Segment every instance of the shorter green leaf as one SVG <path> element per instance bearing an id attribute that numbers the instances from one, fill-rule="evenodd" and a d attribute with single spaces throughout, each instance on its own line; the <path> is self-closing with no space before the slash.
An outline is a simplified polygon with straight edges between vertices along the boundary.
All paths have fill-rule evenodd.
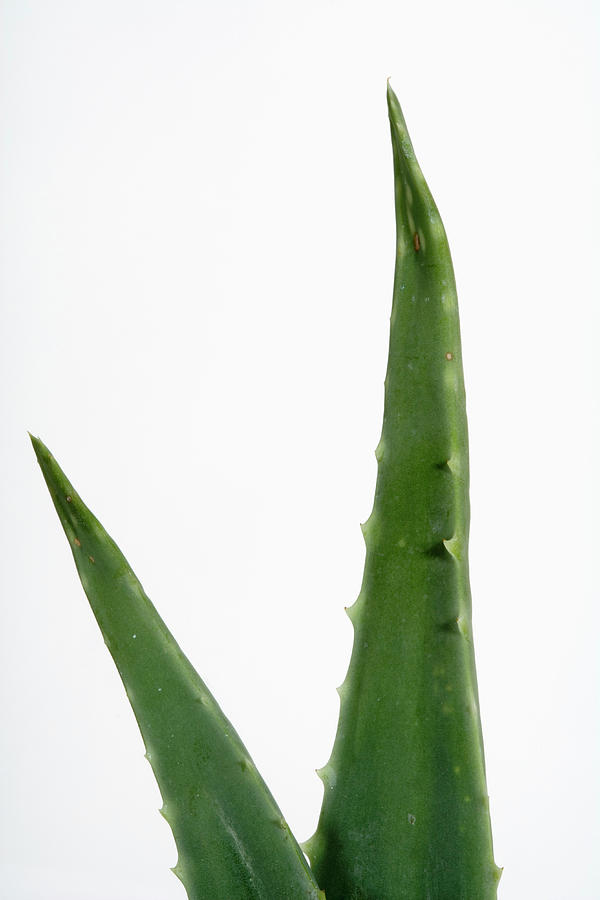
<path id="1" fill-rule="evenodd" d="M 324 900 L 304 856 L 272 796 L 255 767 L 243 743 L 157 613 L 118 547 L 80 498 L 44 444 L 32 436 L 33 446 L 53 501 L 70 544 L 84 590 L 121 677 L 143 737 L 148 757 L 163 797 L 162 812 L 172 829 L 179 852 L 175 870 L 192 900 Z"/>

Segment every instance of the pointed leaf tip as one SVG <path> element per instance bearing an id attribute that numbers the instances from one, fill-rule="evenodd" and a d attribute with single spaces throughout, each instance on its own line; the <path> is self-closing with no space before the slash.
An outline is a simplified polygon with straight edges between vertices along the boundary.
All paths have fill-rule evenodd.
<path id="1" fill-rule="evenodd" d="M 387 87 L 387 98 L 388 112 L 392 133 L 392 140 L 394 148 L 404 157 L 414 161 L 414 151 L 407 127 L 403 112 L 397 96 L 391 86 L 388 78 Z"/>
<path id="2" fill-rule="evenodd" d="M 36 455 L 39 461 L 40 454 L 44 452 L 48 453 L 47 449 L 39 437 L 34 436 L 29 430 L 27 433 L 29 437 Z"/>

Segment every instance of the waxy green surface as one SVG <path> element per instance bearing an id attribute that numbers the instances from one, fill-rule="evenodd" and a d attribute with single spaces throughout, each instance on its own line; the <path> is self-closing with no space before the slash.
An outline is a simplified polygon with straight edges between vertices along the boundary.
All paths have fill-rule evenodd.
<path id="1" fill-rule="evenodd" d="M 68 539 L 82 583 L 109 650 L 115 662 L 133 708 L 163 800 L 162 812 L 172 828 L 178 850 L 178 862 L 174 871 L 182 881 L 191 900 L 274 900 L 280 898 L 311 900 L 322 898 L 304 856 L 237 734 L 163 623 L 120 550 L 82 501 L 46 447 L 36 437 L 31 440 L 56 509 Z"/>
<path id="2" fill-rule="evenodd" d="M 457 302 L 452 263 L 442 222 L 415 158 L 398 101 L 388 87 L 395 178 L 397 250 L 383 429 L 377 450 L 378 472 L 373 512 L 363 528 L 366 544 L 365 574 L 359 598 L 349 612 L 356 633 L 351 661 L 342 689 L 339 726 L 331 759 L 321 773 L 325 789 L 319 827 L 307 847 L 313 866 L 312 872 L 243 744 L 161 620 L 119 549 L 80 499 L 43 443 L 31 439 L 73 553 L 81 581 L 133 707 L 164 801 L 163 812 L 172 828 L 180 855 L 176 869 L 191 900 L 325 900 L 343 900 L 494 900 L 499 873 L 493 858 L 473 650 L 467 552 L 469 518 L 467 429 Z"/>
<path id="3" fill-rule="evenodd" d="M 388 87 L 388 104 L 393 146 L 397 229 L 397 252 L 382 435 L 376 451 L 378 470 L 373 512 L 363 528 L 366 544 L 364 579 L 358 600 L 348 611 L 355 630 L 351 663 L 342 688 L 339 725 L 332 755 L 322 773 L 324 798 L 318 830 L 306 847 L 319 883 L 330 900 L 488 900 L 495 897 L 499 874 L 493 859 L 473 649 L 467 551 L 469 520 L 467 430 L 456 287 L 444 226 L 417 162 L 397 98 Z"/>

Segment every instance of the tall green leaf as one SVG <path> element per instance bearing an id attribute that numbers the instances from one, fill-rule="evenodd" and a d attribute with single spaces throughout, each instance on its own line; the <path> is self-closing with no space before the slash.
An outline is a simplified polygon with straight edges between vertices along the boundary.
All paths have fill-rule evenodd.
<path id="1" fill-rule="evenodd" d="M 175 870 L 193 900 L 324 900 L 305 859 L 279 809 L 255 767 L 243 743 L 167 629 L 118 547 L 80 498 L 42 442 L 32 436 L 32 443 L 53 501 L 72 550 L 79 575 L 105 641 L 119 671 L 145 743 L 148 758 L 160 788 L 164 804 L 161 810 L 172 829 L 179 852 Z"/>
<path id="2" fill-rule="evenodd" d="M 494 865 L 474 660 L 467 553 L 469 518 L 467 428 L 455 279 L 444 227 L 417 162 L 397 98 L 388 87 L 388 103 L 394 160 L 397 250 L 382 436 L 376 451 L 378 470 L 373 512 L 363 528 L 366 544 L 365 572 L 359 598 L 349 612 L 354 628 L 354 645 L 348 673 L 342 688 L 338 730 L 331 759 L 322 772 L 325 790 L 318 830 L 307 846 L 315 873 L 329 900 L 483 900 L 495 897 L 499 871 Z"/>

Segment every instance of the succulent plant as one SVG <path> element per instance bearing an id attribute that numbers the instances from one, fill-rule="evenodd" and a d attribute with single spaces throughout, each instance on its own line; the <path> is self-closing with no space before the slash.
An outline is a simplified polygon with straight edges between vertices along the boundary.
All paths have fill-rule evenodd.
<path id="1" fill-rule="evenodd" d="M 393 149 L 397 230 L 395 275 L 382 436 L 376 451 L 378 471 L 373 513 L 362 527 L 367 547 L 361 595 L 348 612 L 354 627 L 354 644 L 348 674 L 342 687 L 339 723 L 331 759 L 322 771 L 324 799 L 317 831 L 305 847 L 310 865 L 236 732 L 160 617 L 117 546 L 81 499 L 43 443 L 32 436 L 33 446 L 75 559 L 81 582 L 131 702 L 163 800 L 162 812 L 172 829 L 178 850 L 176 872 L 192 900 L 482 900 L 495 897 L 500 870 L 494 865 L 473 648 L 467 550 L 469 521 L 467 428 L 457 301 L 453 269 L 443 224 L 416 160 L 398 100 L 388 84 L 388 103 Z"/>

